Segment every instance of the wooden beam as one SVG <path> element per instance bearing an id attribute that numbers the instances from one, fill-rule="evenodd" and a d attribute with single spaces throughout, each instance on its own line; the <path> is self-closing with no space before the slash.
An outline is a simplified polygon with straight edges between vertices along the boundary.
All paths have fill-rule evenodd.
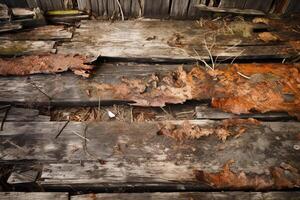
<path id="1" fill-rule="evenodd" d="M 3 56 L 14 56 L 21 55 L 36 54 L 56 52 L 55 48 L 54 50 L 55 41 L 18 41 L 2 40 L 0 44 L 0 55 Z"/>
<path id="2" fill-rule="evenodd" d="M 62 193 L 50 192 L 52 193 L 40 192 L 29 193 L 21 192 L 1 192 L 0 195 L 0 199 L 5 200 L 12 200 L 10 199 L 19 200 L 23 200 L 27 199 L 34 200 L 42 200 L 40 199 L 47 200 L 54 200 L 52 199 L 61 200 L 68 200 L 69 198 L 67 193 Z"/>
<path id="3" fill-rule="evenodd" d="M 166 200 L 175 199 L 179 200 L 196 199 L 207 199 L 230 200 L 234 199 L 237 200 L 255 200 L 272 199 L 281 200 L 292 199 L 296 200 L 300 194 L 299 192 L 268 192 L 264 193 L 254 192 L 202 192 L 204 193 L 198 192 L 194 192 L 192 193 L 128 193 L 106 194 L 89 194 L 83 195 L 71 196 L 71 200 L 90 200 L 91 198 L 95 200 L 124 200 L 128 199 L 145 200 L 157 199 L 162 200 Z"/>
<path id="4" fill-rule="evenodd" d="M 264 12 L 258 10 L 252 9 L 246 9 L 228 8 L 219 8 L 206 6 L 200 5 L 195 6 L 200 10 L 202 11 L 211 12 L 224 13 L 228 13 L 244 15 L 262 16 L 266 15 L 265 14 Z"/>
<path id="5" fill-rule="evenodd" d="M 153 123 L 135 123 L 131 124 L 119 122 L 111 123 L 47 122 L 41 123 L 14 123 L 6 122 L 0 137 L 3 144 L 0 148 L 1 163 L 27 162 L 31 160 L 35 160 L 44 165 L 39 183 L 46 189 L 59 188 L 63 190 L 70 187 L 74 188 L 105 189 L 109 185 L 110 189 L 121 188 L 126 189 L 140 187 L 158 190 L 158 188 L 184 190 L 197 189 L 201 190 L 217 188 L 222 189 L 229 187 L 233 189 L 264 189 L 268 187 L 275 189 L 284 188 L 295 188 L 294 180 L 299 175 L 285 176 L 292 186 L 273 184 L 272 168 L 276 167 L 287 170 L 287 174 L 292 168 L 299 169 L 297 133 L 300 127 L 300 123 L 294 122 L 268 122 L 248 124 L 247 120 L 234 126 L 236 128 L 243 127 L 244 132 L 238 137 L 228 137 L 226 142 L 222 142 L 214 135 L 208 136 L 198 139 L 184 139 L 180 142 L 166 135 L 158 134 L 161 129 L 162 123 L 168 123 L 180 126 L 188 122 L 176 121 Z M 222 171 L 224 164 L 234 159 L 233 172 L 238 174 L 242 172 L 252 175 L 267 181 L 265 185 L 258 186 L 251 181 L 241 185 L 212 185 L 195 177 L 195 170 L 201 170 L 207 173 Z M 192 125 L 201 127 L 205 129 L 209 127 L 216 130 L 225 122 L 202 120 L 188 121 Z"/>
<path id="6" fill-rule="evenodd" d="M 101 55 L 106 58 L 117 59 L 121 58 L 127 61 L 134 61 L 141 62 L 145 61 L 160 62 L 195 62 L 197 56 L 195 52 L 196 49 L 201 59 L 210 61 L 209 53 L 205 47 L 203 38 L 207 36 L 207 32 L 212 31 L 207 27 L 202 28 L 194 21 L 134 21 L 116 22 L 112 24 L 108 22 L 97 22 L 85 21 L 80 28 L 76 30 L 73 40 L 58 47 L 58 51 L 65 54 L 80 54 L 84 53 L 96 57 Z M 284 43 L 268 44 L 258 40 L 256 35 L 250 32 L 256 27 L 252 24 L 245 24 L 245 29 L 250 30 L 246 38 L 241 35 L 223 35 L 222 40 L 217 40 L 211 51 L 212 55 L 221 59 L 228 59 L 229 57 L 239 59 L 259 59 L 282 58 L 290 57 L 296 54 L 289 44 Z M 213 43 L 213 37 L 207 37 L 205 41 L 209 44 Z M 223 34 L 215 36 L 217 38 Z M 130 33 L 127 32 L 130 28 Z"/>

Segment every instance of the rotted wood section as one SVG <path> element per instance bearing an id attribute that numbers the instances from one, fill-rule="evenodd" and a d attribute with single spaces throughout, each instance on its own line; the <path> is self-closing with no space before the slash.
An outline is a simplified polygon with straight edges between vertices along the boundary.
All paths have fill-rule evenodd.
<path id="1" fill-rule="evenodd" d="M 58 53 L 67 54 L 74 54 L 83 53 L 95 57 L 100 56 L 104 58 L 113 60 L 122 59 L 128 61 L 151 62 L 194 62 L 199 58 L 203 60 L 211 61 L 210 52 L 214 58 L 221 60 L 226 59 L 262 59 L 287 58 L 297 54 L 294 48 L 286 41 L 278 42 L 264 42 L 258 38 L 258 33 L 254 33 L 254 30 L 264 29 L 269 27 L 256 24 L 240 22 L 242 27 L 236 29 L 237 24 L 233 23 L 225 26 L 230 27 L 227 31 L 217 27 L 224 27 L 221 22 L 207 22 L 211 25 L 202 25 L 194 21 L 152 21 L 131 21 L 110 23 L 94 21 L 88 21 L 82 22 L 81 28 L 77 29 L 71 42 L 58 47 Z M 100 35 L 98 33 L 107 33 Z"/>
<path id="2" fill-rule="evenodd" d="M 235 190 L 246 189 L 256 190 L 289 189 L 296 188 L 299 183 L 299 166 L 298 153 L 300 144 L 298 138 L 300 125 L 296 122 L 270 122 L 258 123 L 246 120 L 231 126 L 226 122 L 196 120 L 187 122 L 174 121 L 155 123 L 135 123 L 131 124 L 118 122 L 112 123 L 41 122 L 14 122 L 5 122 L 0 138 L 2 142 L 1 151 L 1 164 L 14 164 L 19 163 L 19 170 L 23 164 L 26 169 L 17 173 L 24 173 L 29 170 L 36 170 L 42 175 L 36 180 L 44 189 L 54 191 L 58 189 L 68 191 L 70 187 L 84 190 L 103 191 L 107 190 L 114 191 L 121 189 L 125 191 L 139 191 L 147 188 L 151 191 L 167 191 L 206 190 L 217 189 L 222 190 L 231 189 Z M 192 130 L 200 128 L 199 137 L 192 139 L 188 135 L 179 141 L 176 135 L 181 128 L 185 128 L 187 135 Z M 171 135 L 163 131 L 163 127 L 173 124 L 177 127 L 171 131 Z M 230 131 L 229 136 L 225 134 L 226 140 L 216 130 Z M 34 164 L 36 160 L 42 167 L 27 168 L 29 163 Z"/>
<path id="3" fill-rule="evenodd" d="M 54 199 L 59 200 L 69 200 L 67 199 L 76 200 L 127 200 L 136 199 L 147 200 L 153 199 L 166 200 L 177 199 L 182 200 L 191 199 L 216 199 L 229 200 L 233 199 L 242 200 L 242 199 L 249 200 L 263 200 L 267 199 L 286 200 L 286 199 L 293 200 L 297 200 L 300 194 L 297 192 L 289 193 L 291 192 L 271 192 L 265 193 L 253 192 L 249 193 L 245 192 L 224 192 L 220 193 L 216 192 L 198 193 L 137 193 L 133 194 L 127 193 L 105 194 L 101 193 L 97 194 L 75 195 L 70 195 L 66 193 L 40 193 L 42 192 L 34 193 L 20 193 L 8 192 L 6 193 L 0 193 L 0 198 L 3 200 L 25 200 L 23 199 L 38 200 L 42 199 L 46 200 L 50 200 Z"/>

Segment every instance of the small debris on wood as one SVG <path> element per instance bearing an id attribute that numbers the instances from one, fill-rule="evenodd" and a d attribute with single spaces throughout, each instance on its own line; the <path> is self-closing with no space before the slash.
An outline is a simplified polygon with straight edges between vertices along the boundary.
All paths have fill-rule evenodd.
<path id="1" fill-rule="evenodd" d="M 174 33 L 172 37 L 167 41 L 167 44 L 172 47 L 183 47 L 184 43 L 183 45 L 182 39 L 184 39 L 184 37 L 179 33 Z"/>
<path id="2" fill-rule="evenodd" d="M 213 107 L 236 114 L 247 114 L 253 112 L 257 112 L 264 113 L 273 111 L 282 112 L 287 112 L 292 116 L 300 117 L 300 81 L 299 64 L 234 64 L 221 67 L 214 70 L 206 70 L 205 68 L 195 67 L 188 72 L 181 67 L 177 70 L 169 73 L 163 76 L 155 75 L 150 76 L 144 79 L 130 79 L 123 77 L 120 83 L 111 84 L 91 82 L 86 89 L 91 90 L 91 96 L 97 96 L 100 94 L 109 95 L 116 99 L 136 102 L 132 105 L 154 107 L 162 107 L 168 104 L 181 104 L 188 100 L 197 100 L 212 99 L 211 103 Z M 242 77 L 240 74 L 244 74 L 251 79 Z"/>
<path id="3" fill-rule="evenodd" d="M 233 120 L 223 120 L 217 127 L 211 126 L 204 127 L 202 126 L 191 124 L 187 121 L 180 125 L 176 125 L 171 123 L 163 123 L 159 124 L 160 128 L 158 135 L 165 135 L 172 138 L 176 139 L 178 141 L 182 141 L 188 139 L 197 139 L 211 135 L 216 135 L 221 141 L 225 142 L 229 136 L 233 136 L 238 137 L 246 131 L 248 125 L 260 125 L 260 122 L 254 119 L 237 119 Z"/>
<path id="4" fill-rule="evenodd" d="M 259 39 L 267 43 L 269 42 L 273 42 L 280 41 L 280 38 L 276 35 L 272 33 L 268 32 L 263 32 L 258 34 Z"/>
<path id="5" fill-rule="evenodd" d="M 252 22 L 257 24 L 260 23 L 264 24 L 269 25 L 270 21 L 271 20 L 267 18 L 257 17 L 253 19 Z"/>
<path id="6" fill-rule="evenodd" d="M 277 167 L 271 167 L 269 170 L 270 173 L 267 175 L 248 174 L 242 171 L 237 173 L 233 172 L 230 168 L 230 165 L 234 163 L 234 161 L 230 160 L 223 166 L 223 170 L 219 172 L 215 173 L 206 172 L 201 170 L 195 170 L 194 172 L 197 180 L 208 184 L 217 189 L 228 189 L 232 188 L 241 189 L 260 190 L 281 189 L 290 189 L 294 188 L 299 187 L 300 183 L 300 175 L 297 170 L 295 171 L 293 167 L 291 168 L 281 167 L 283 166 Z"/>
<path id="7" fill-rule="evenodd" d="M 57 73 L 63 72 L 69 70 L 78 75 L 88 78 L 90 74 L 94 67 L 93 65 L 89 65 L 85 64 L 87 62 L 87 58 L 85 56 L 75 55 L 50 54 L 49 54 L 42 55 L 33 55 L 25 56 L 14 58 L 0 58 L 0 75 L 6 76 L 11 75 L 17 75 L 22 76 L 26 75 L 42 73 L 46 74 Z"/>

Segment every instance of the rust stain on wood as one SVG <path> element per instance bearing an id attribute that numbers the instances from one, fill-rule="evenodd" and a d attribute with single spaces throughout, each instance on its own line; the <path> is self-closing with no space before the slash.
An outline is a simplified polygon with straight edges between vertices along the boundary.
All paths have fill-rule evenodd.
<path id="1" fill-rule="evenodd" d="M 200 125 L 190 124 L 187 120 L 182 124 L 178 125 L 170 123 L 160 123 L 160 129 L 158 133 L 160 135 L 165 135 L 172 138 L 176 139 L 178 141 L 182 141 L 186 139 L 197 139 L 211 135 L 216 135 L 221 141 L 225 142 L 227 138 L 231 136 L 238 137 L 242 134 L 246 132 L 248 125 L 260 125 L 259 121 L 252 119 L 228 119 L 223 121 L 217 126 L 213 125 L 199 126 Z"/>
<path id="2" fill-rule="evenodd" d="M 0 58 L 0 75 L 6 76 L 11 75 L 18 75 L 20 76 L 40 73 L 49 74 L 63 72 L 69 70 L 71 70 L 74 74 L 79 75 L 85 77 L 89 77 L 90 73 L 94 66 L 85 64 L 87 62 L 87 58 L 85 56 L 75 55 L 48 54 L 47 54 L 42 55 L 33 55 L 25 56 L 14 58 Z"/>
<path id="3" fill-rule="evenodd" d="M 207 183 L 215 188 L 221 189 L 228 189 L 232 188 L 241 189 L 252 189 L 256 190 L 277 189 L 289 189 L 299 187 L 300 183 L 300 175 L 297 169 L 289 165 L 284 163 L 277 167 L 272 167 L 268 170 L 270 174 L 264 174 L 260 175 L 256 174 L 248 174 L 242 171 L 235 173 L 230 169 L 230 165 L 234 163 L 234 161 L 230 159 L 223 167 L 222 171 L 214 173 L 212 173 L 200 170 L 194 170 L 195 176 L 198 181 Z M 284 167 L 288 165 L 290 167 Z"/>
<path id="4" fill-rule="evenodd" d="M 290 115 L 300 117 L 300 81 L 299 64 L 290 65 L 286 64 L 234 64 L 225 66 L 212 70 L 208 70 L 201 67 L 194 67 L 188 72 L 181 67 L 173 71 L 166 75 L 153 74 L 143 79 L 123 78 L 119 83 L 113 84 L 101 83 L 101 84 L 93 82 L 88 87 L 92 96 L 110 96 L 116 99 L 122 100 L 135 101 L 134 105 L 145 106 L 161 107 L 167 104 L 178 104 L 183 103 L 188 100 L 196 100 L 211 99 L 212 106 L 231 113 L 238 114 L 257 112 L 264 113 L 274 111 L 288 112 Z"/>

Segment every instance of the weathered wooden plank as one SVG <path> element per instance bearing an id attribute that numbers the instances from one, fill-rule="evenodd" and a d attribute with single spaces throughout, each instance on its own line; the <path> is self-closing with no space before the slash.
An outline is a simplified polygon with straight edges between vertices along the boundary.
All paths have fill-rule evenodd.
<path id="1" fill-rule="evenodd" d="M 28 40 L 32 41 L 39 40 L 61 40 L 65 41 L 67 40 L 71 40 L 72 36 L 73 35 L 71 31 L 66 29 L 62 26 L 55 26 L 47 25 L 49 26 L 38 27 L 33 29 L 25 30 L 15 33 L 5 34 L 1 34 L 0 36 L 0 40 Z"/>
<path id="2" fill-rule="evenodd" d="M 190 18 L 194 18 L 199 17 L 203 14 L 202 13 L 199 9 L 197 9 L 195 5 L 203 4 L 201 5 L 205 4 L 205 0 L 190 0 L 190 3 L 188 11 L 188 17 Z"/>
<path id="3" fill-rule="evenodd" d="M 50 121 L 50 116 L 40 115 L 39 114 L 39 110 L 29 109 L 12 107 L 8 107 L 4 109 L 1 109 L 0 112 L 0 121 L 3 121 L 4 116 L 5 118 L 5 122 L 21 121 L 25 122 L 23 121 Z M 6 113 L 7 111 L 7 115 Z"/>
<path id="4" fill-rule="evenodd" d="M 77 0 L 78 5 L 78 9 L 80 10 L 87 11 L 93 10 L 94 12 L 96 8 L 97 10 L 98 8 L 97 6 L 92 4 L 93 1 L 96 2 L 93 0 L 92 1 L 88 0 Z M 97 7 L 92 7 L 92 6 L 96 6 Z"/>
<path id="5" fill-rule="evenodd" d="M 245 2 L 244 9 L 252 9 L 261 10 L 265 12 L 268 12 L 271 8 L 272 2 L 274 1 L 270 0 L 259 1 L 253 0 L 248 0 Z"/>
<path id="6" fill-rule="evenodd" d="M 203 199 L 226 200 L 266 200 L 264 199 L 272 200 L 270 199 L 283 200 L 287 199 L 291 200 L 295 200 L 299 199 L 300 193 L 298 192 L 268 192 L 264 193 L 254 192 L 196 192 L 192 193 L 131 193 L 101 194 L 89 194 L 83 195 L 71 196 L 71 200 L 92 200 L 90 199 L 99 200 L 128 200 L 132 199 L 141 200 L 149 200 L 153 199 L 160 200 L 168 200 L 175 199 L 179 200 L 196 199 Z"/>
<path id="7" fill-rule="evenodd" d="M 128 18 L 129 17 L 131 16 L 131 12 L 132 0 L 120 0 L 121 7 L 123 12 L 124 16 Z"/>
<path id="8" fill-rule="evenodd" d="M 54 49 L 55 41 L 16 41 L 2 40 L 0 44 L 0 55 L 3 56 L 10 56 L 23 55 L 34 54 L 49 53 L 57 51 Z"/>
<path id="9" fill-rule="evenodd" d="M 64 10 L 63 0 L 52 0 L 53 9 L 56 10 Z"/>
<path id="10" fill-rule="evenodd" d="M 47 10 L 47 11 L 52 10 L 54 10 L 54 8 L 51 0 L 42 0 L 40 1 L 45 1 L 46 6 Z"/>
<path id="11" fill-rule="evenodd" d="M 61 200 L 68 200 L 69 198 L 68 193 L 59 193 L 53 192 L 49 193 L 43 192 L 27 193 L 23 192 L 1 192 L 0 195 L 0 199 L 3 200 L 30 200 L 42 200 L 40 199 L 47 200 L 54 200 L 52 199 Z"/>
<path id="12" fill-rule="evenodd" d="M 142 187 L 157 188 L 162 187 L 180 190 L 196 189 L 211 189 L 215 187 L 219 189 L 224 189 L 228 186 L 232 189 L 250 188 L 255 189 L 265 189 L 269 187 L 274 189 L 295 188 L 293 180 L 299 176 L 294 170 L 292 177 L 285 177 L 292 185 L 278 185 L 273 183 L 272 168 L 277 167 L 284 168 L 288 174 L 290 169 L 299 169 L 300 164 L 298 158 L 299 145 L 298 134 L 300 123 L 294 122 L 266 122 L 259 124 L 250 124 L 246 121 L 232 126 L 236 128 L 243 127 L 244 133 L 237 137 L 230 137 L 224 142 L 220 141 L 215 135 L 208 136 L 201 139 L 184 139 L 180 142 L 168 136 L 159 134 L 161 129 L 157 123 L 136 123 L 132 124 L 116 122 L 112 123 L 77 123 L 73 122 L 23 123 L 6 123 L 0 137 L 3 144 L 1 148 L 1 162 L 10 162 L 34 160 L 41 162 L 54 162 L 50 164 L 44 164 L 40 184 L 47 189 L 72 186 L 74 188 L 84 185 L 90 189 L 94 188 L 103 189 L 122 187 L 126 188 Z M 247 174 L 252 174 L 261 178 L 266 176 L 268 183 L 258 186 L 251 181 L 239 185 L 223 185 L 213 186 L 195 178 L 195 170 L 201 170 L 207 172 L 221 171 L 223 165 L 229 160 L 234 160 L 234 172 L 237 173 L 241 171 Z M 216 121 L 192 121 L 188 123 L 204 128 L 210 127 L 217 130 L 224 123 Z M 170 122 L 171 123 L 184 125 L 185 121 Z M 67 161 L 71 163 L 62 163 Z"/>
<path id="13" fill-rule="evenodd" d="M 90 1 L 91 3 L 91 10 L 93 15 L 96 16 L 102 16 L 104 12 L 103 5 L 98 3 L 100 1 L 96 0 L 92 0 Z M 102 2 L 101 0 L 100 3 Z"/>
<path id="14" fill-rule="evenodd" d="M 290 119 L 290 116 L 286 113 L 275 113 L 255 114 L 248 114 L 236 115 L 231 113 L 227 113 L 210 107 L 206 105 L 201 105 L 203 106 L 198 106 L 195 108 L 196 116 L 197 119 L 221 119 L 240 118 L 246 119 L 249 118 L 254 118 L 256 119 L 272 121 L 277 120 Z"/>
<path id="15" fill-rule="evenodd" d="M 85 53 L 94 56 L 100 56 L 111 58 L 117 58 L 142 60 L 144 59 L 149 61 L 170 60 L 182 62 L 183 61 L 195 61 L 195 57 L 199 56 L 195 53 L 195 49 L 203 60 L 209 59 L 209 53 L 205 47 L 204 38 L 211 29 L 201 28 L 195 21 L 136 21 L 116 22 L 112 24 L 107 22 L 93 22 L 87 21 L 82 24 L 80 28 L 76 30 L 76 34 L 71 43 L 64 44 L 57 49 L 61 53 L 72 54 Z M 296 53 L 289 44 L 284 44 L 272 45 L 259 43 L 264 47 L 255 45 L 257 38 L 249 32 L 250 36 L 248 40 L 254 45 L 242 46 L 242 42 L 236 42 L 245 40 L 243 36 L 237 36 L 227 40 L 219 40 L 215 43 L 222 43 L 222 45 L 215 45 L 211 51 L 212 55 L 220 58 L 237 57 L 236 59 L 277 58 L 286 58 Z M 206 43 L 211 43 L 213 37 L 206 39 Z"/>
<path id="16" fill-rule="evenodd" d="M 18 24 L 12 24 L 8 23 L 6 24 L 0 25 L 0 33 L 3 33 L 17 30 L 22 29 L 22 25 L 17 23 Z"/>
<path id="17" fill-rule="evenodd" d="M 141 17 L 143 13 L 143 12 L 144 8 L 143 10 L 144 4 L 142 2 L 144 1 L 140 0 L 131 0 L 131 16 L 134 17 Z"/>
<path id="18" fill-rule="evenodd" d="M 187 15 L 190 2 L 189 0 L 173 0 L 171 3 L 171 5 L 170 16 L 176 18 L 186 18 Z"/>
<path id="19" fill-rule="evenodd" d="M 247 9 L 229 8 L 221 8 L 206 6 L 202 5 L 198 5 L 196 6 L 199 10 L 204 11 L 210 12 L 225 13 L 230 13 L 244 15 L 264 16 L 265 14 L 265 13 L 259 10 L 247 8 Z"/>
<path id="20" fill-rule="evenodd" d="M 116 0 L 106 0 L 107 1 L 107 11 L 109 18 L 114 19 L 115 19 L 115 18 L 120 16 L 120 9 L 118 5 Z M 102 0 L 104 1 L 106 1 L 104 0 Z"/>
<path id="21" fill-rule="evenodd" d="M 36 0 L 26 0 L 27 3 L 29 8 L 37 8 L 38 6 L 38 1 Z"/>
<path id="22" fill-rule="evenodd" d="M 144 0 L 144 12 L 143 12 L 145 17 L 158 18 L 165 17 L 169 16 L 169 10 L 171 1 L 169 0 Z"/>
<path id="23" fill-rule="evenodd" d="M 6 4 L 0 4 L 0 20 L 9 20 L 10 18 L 9 11 L 8 13 L 8 8 Z"/>

